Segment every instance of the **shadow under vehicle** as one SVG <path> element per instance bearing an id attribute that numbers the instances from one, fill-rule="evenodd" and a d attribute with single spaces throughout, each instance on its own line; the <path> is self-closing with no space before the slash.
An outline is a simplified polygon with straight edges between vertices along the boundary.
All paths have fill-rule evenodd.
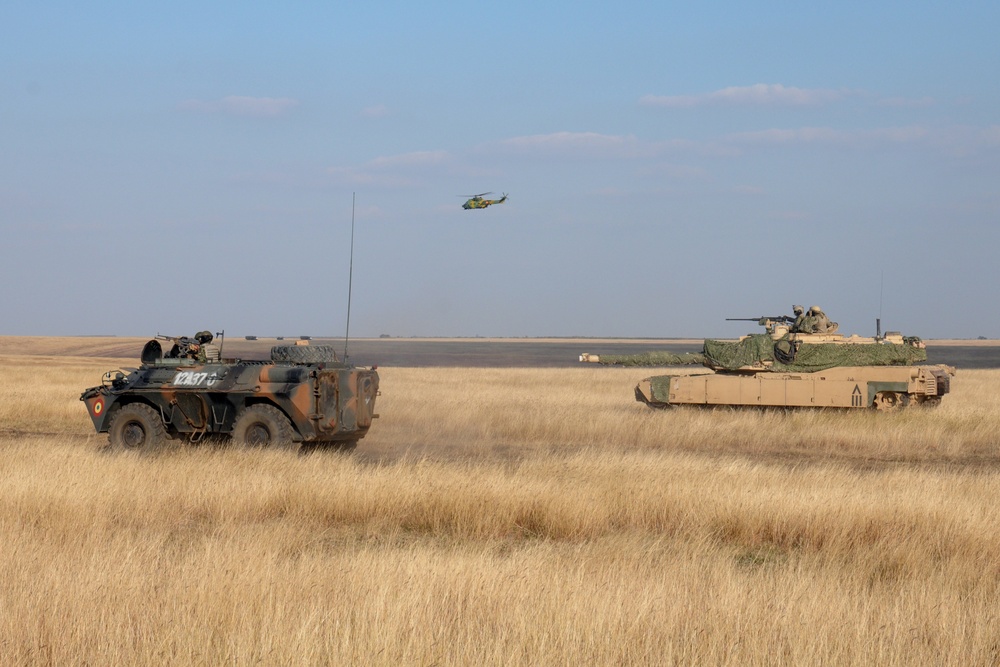
<path id="1" fill-rule="evenodd" d="M 198 356 L 190 339 L 173 339 L 174 345 L 165 356 L 160 342 L 154 338 L 143 347 L 140 367 L 106 372 L 100 385 L 87 389 L 81 394 L 97 432 L 108 433 L 111 448 L 123 450 L 155 450 L 175 438 L 197 443 L 207 436 L 220 435 L 250 446 L 302 449 L 324 448 L 350 450 L 365 436 L 376 415 L 375 402 L 379 392 L 379 377 L 375 367 L 361 369 L 339 361 L 332 347 L 304 344 L 272 346 L 269 362 L 221 358 L 221 347 L 207 344 Z"/>
<path id="2" fill-rule="evenodd" d="M 679 355 L 663 352 L 628 355 L 580 355 L 580 361 L 611 365 L 648 366 L 705 365 L 709 371 L 660 375 L 642 379 L 635 389 L 636 400 L 657 408 L 679 405 L 853 408 L 889 410 L 915 405 L 935 406 L 948 393 L 955 368 L 944 365 L 920 365 L 927 357 L 925 345 L 920 339 L 891 332 L 873 337 L 845 336 L 835 333 L 793 333 L 787 323 L 778 319 L 760 318 L 759 324 L 766 327 L 766 333 L 745 335 L 736 341 L 705 340 L 702 352 Z"/>

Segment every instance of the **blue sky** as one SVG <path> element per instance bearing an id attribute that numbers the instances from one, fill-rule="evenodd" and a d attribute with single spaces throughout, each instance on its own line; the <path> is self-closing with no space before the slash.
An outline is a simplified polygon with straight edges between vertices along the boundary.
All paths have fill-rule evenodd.
<path id="1" fill-rule="evenodd" d="M 1000 284 L 1000 42 L 1000 4 L 983 2 L 927 3 L 607 3 L 284 3 L 31 3 L 14 0 L 0 7 L 0 335 L 187 334 L 205 328 L 241 335 L 342 335 L 345 327 L 352 202 L 356 195 L 352 336 L 731 336 L 748 328 L 724 318 L 790 313 L 792 303 L 821 306 L 847 332 L 870 334 L 880 313 L 884 327 L 926 337 L 1000 337 L 1000 311 L 990 299 Z M 509 202 L 485 210 L 463 211 L 463 194 L 510 192 Z"/>

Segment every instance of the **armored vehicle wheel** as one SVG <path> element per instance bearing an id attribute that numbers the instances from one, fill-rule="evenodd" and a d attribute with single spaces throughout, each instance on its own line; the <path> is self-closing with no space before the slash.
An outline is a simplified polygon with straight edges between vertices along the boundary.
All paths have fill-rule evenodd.
<path id="1" fill-rule="evenodd" d="M 290 422 L 281 411 L 270 405 L 263 405 L 259 404 L 245 408 L 237 417 L 232 432 L 232 438 L 234 442 L 253 447 L 275 447 L 290 448 L 294 447 L 293 438 L 294 433 Z"/>
<path id="2" fill-rule="evenodd" d="M 909 402 L 909 398 L 907 394 L 889 391 L 875 393 L 874 402 L 874 407 L 880 411 L 889 411 L 899 409 L 907 406 Z"/>
<path id="3" fill-rule="evenodd" d="M 157 411 L 147 405 L 140 403 L 132 403 L 121 407 L 112 417 L 109 426 L 109 442 L 112 449 L 135 451 L 153 451 L 163 446 L 169 438 L 167 434 L 161 418 Z"/>

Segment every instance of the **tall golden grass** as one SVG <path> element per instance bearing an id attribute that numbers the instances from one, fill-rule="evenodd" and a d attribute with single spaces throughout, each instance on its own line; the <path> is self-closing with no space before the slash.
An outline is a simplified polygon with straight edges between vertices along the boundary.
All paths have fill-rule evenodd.
<path id="1" fill-rule="evenodd" d="M 961 371 L 941 408 L 889 414 L 803 411 L 650 410 L 632 400 L 632 386 L 648 371 L 623 369 L 530 370 L 381 368 L 380 418 L 354 455 L 295 455 L 204 446 L 178 446 L 156 457 L 106 455 L 77 396 L 117 362 L 70 357 L 57 360 L 5 355 L 0 381 L 0 654 L 5 664 L 694 664 L 761 665 L 781 664 L 982 665 L 1000 662 L 1000 524 L 992 500 L 998 495 L 998 371 Z"/>

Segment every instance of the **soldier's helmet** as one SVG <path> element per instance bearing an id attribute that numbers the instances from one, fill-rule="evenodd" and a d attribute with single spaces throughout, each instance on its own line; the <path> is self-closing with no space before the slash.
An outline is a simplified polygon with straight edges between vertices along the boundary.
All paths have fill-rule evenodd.
<path id="1" fill-rule="evenodd" d="M 821 313 L 822 311 L 820 307 L 814 305 L 809 309 L 809 313 L 815 315 Z"/>
<path id="2" fill-rule="evenodd" d="M 196 334 L 195 338 L 199 343 L 204 344 L 210 343 L 213 339 L 213 334 L 209 331 L 201 331 Z"/>
<path id="3" fill-rule="evenodd" d="M 794 305 L 792 310 L 793 314 L 797 315 L 801 314 L 805 311 L 804 310 L 803 306 L 799 305 Z"/>

